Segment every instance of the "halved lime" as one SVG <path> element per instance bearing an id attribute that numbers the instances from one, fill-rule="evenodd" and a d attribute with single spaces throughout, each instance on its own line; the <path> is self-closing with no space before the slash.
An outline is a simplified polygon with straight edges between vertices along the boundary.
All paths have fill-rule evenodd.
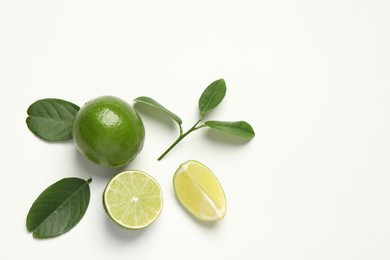
<path id="1" fill-rule="evenodd" d="M 175 173 L 173 180 L 173 184 L 176 195 L 181 204 L 192 214 L 199 219 L 207 221 L 213 221 L 222 219 L 226 213 L 226 200 L 224 192 L 218 180 L 211 170 L 201 163 L 193 160 L 190 160 L 182 164 L 181 164 Z"/>
<path id="2" fill-rule="evenodd" d="M 103 204 L 107 213 L 112 220 L 121 226 L 131 229 L 138 229 L 146 227 L 155 221 L 161 213 L 163 203 L 162 192 L 160 186 L 155 179 L 146 173 L 141 171 L 125 171 L 118 174 L 111 179 L 104 190 L 103 197 Z"/>

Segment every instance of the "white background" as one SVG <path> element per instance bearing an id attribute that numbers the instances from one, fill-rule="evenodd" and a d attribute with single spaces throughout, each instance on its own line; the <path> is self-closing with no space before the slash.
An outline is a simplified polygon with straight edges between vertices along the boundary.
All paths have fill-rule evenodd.
<path id="1" fill-rule="evenodd" d="M 0 0 L 0 72 L 2 159 L 0 199 L 0 259 L 281 259 L 390 259 L 390 72 L 390 2 L 386 0 L 331 0 L 327 1 L 295 0 L 189 1 L 167 0 L 163 1 L 43 0 Z M 50 97 L 62 98 L 80 105 L 93 98 L 103 95 L 114 95 L 133 103 L 133 99 L 142 95 L 150 96 L 181 116 L 186 130 L 196 121 L 198 98 L 208 83 L 223 77 L 227 84 L 227 94 L 221 105 L 208 115 L 207 119 L 249 121 L 256 131 L 256 137 L 248 143 L 205 129 L 193 133 L 159 162 L 155 159 L 174 141 L 178 134 L 177 126 L 161 114 L 145 109 L 139 110 L 147 131 L 143 152 L 125 169 L 141 169 L 153 175 L 163 187 L 164 209 L 158 220 L 143 231 L 124 231 L 109 220 L 102 207 L 101 196 L 106 183 L 118 171 L 93 165 L 79 155 L 72 142 L 53 144 L 38 139 L 28 130 L 25 122 L 27 106 L 39 99 Z M 92 178 L 90 206 L 81 222 L 69 232 L 54 239 L 36 240 L 26 231 L 25 222 L 28 210 L 35 199 L 46 187 L 58 180 L 69 176 Z M 179 164 L 189 159 L 199 160 L 213 170 L 223 186 L 227 197 L 228 208 L 226 218 L 213 225 L 201 224 L 186 213 L 175 198 L 172 185 L 173 174 Z"/>

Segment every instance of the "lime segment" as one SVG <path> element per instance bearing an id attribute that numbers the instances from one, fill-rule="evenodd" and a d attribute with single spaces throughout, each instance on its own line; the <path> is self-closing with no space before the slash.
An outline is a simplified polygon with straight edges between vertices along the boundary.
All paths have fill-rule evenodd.
<path id="1" fill-rule="evenodd" d="M 121 226 L 131 229 L 138 229 L 146 227 L 155 221 L 161 213 L 163 201 L 161 188 L 157 181 L 147 174 L 141 171 L 125 171 L 118 174 L 111 179 L 107 185 L 103 194 L 103 204 L 106 211 L 112 220 Z"/>
<path id="2" fill-rule="evenodd" d="M 226 200 L 224 192 L 218 180 L 211 170 L 199 162 L 191 160 L 180 165 L 175 174 L 173 180 L 173 184 L 176 195 L 181 204 L 193 215 L 199 219 L 207 221 L 213 221 L 221 219 L 226 215 Z"/>

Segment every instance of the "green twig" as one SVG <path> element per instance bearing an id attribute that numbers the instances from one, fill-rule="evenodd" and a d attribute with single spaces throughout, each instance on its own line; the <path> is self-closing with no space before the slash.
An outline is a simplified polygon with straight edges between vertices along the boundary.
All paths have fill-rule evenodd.
<path id="1" fill-rule="evenodd" d="M 171 146 L 158 158 L 159 161 L 164 158 L 166 154 L 170 152 L 175 146 L 189 134 L 192 132 L 197 130 L 205 126 L 204 124 L 199 126 L 197 125 L 202 121 L 203 117 L 201 117 L 187 132 L 183 133 L 183 129 L 182 129 L 181 125 L 179 125 L 180 129 L 180 134 L 179 136 Z"/>

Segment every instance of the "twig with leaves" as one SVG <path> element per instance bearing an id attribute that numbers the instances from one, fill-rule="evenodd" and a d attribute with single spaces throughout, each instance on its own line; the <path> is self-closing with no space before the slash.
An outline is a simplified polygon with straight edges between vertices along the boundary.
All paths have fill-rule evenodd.
<path id="1" fill-rule="evenodd" d="M 219 130 L 248 140 L 254 137 L 255 133 L 251 125 L 244 121 L 236 121 L 232 122 L 211 120 L 203 122 L 205 114 L 217 107 L 221 103 L 225 96 L 226 92 L 226 83 L 222 78 L 211 83 L 203 92 L 199 100 L 199 104 L 198 104 L 200 113 L 198 121 L 188 130 L 184 133 L 182 126 L 182 122 L 181 118 L 150 97 L 142 96 L 135 99 L 136 102 L 151 106 L 163 112 L 175 121 L 179 127 L 179 136 L 172 144 L 158 159 L 159 160 L 163 159 L 172 149 L 188 135 L 193 132 L 202 128 L 207 127 Z"/>

